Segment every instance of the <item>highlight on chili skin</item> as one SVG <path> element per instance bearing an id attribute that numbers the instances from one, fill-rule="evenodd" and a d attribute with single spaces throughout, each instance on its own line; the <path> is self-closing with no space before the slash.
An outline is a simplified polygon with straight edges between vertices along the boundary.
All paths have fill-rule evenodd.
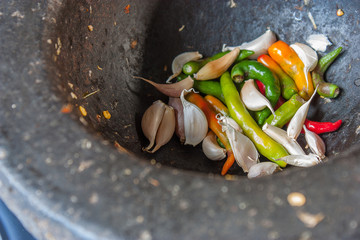
<path id="1" fill-rule="evenodd" d="M 340 91 L 339 87 L 324 78 L 324 73 L 341 53 L 341 46 L 318 59 L 318 52 L 303 43 L 288 44 L 283 40 L 277 40 L 274 32 L 267 30 L 264 34 L 249 42 L 232 47 L 225 46 L 212 56 L 203 57 L 200 52 L 184 52 L 175 57 L 172 63 L 172 75 L 162 83 L 157 83 L 142 77 L 135 77 L 152 85 L 159 91 L 169 97 L 169 102 L 156 101 L 147 109 L 142 119 L 143 132 L 150 142 L 143 150 L 151 153 L 162 151 L 161 147 L 169 141 L 175 132 L 182 144 L 196 146 L 203 151 L 209 161 L 223 161 L 223 167 L 218 171 L 222 175 L 226 175 L 230 168 L 241 168 L 251 178 L 269 175 L 282 170 L 288 165 L 299 167 L 309 167 L 322 163 L 325 157 L 326 146 L 319 134 L 337 131 L 342 126 L 342 119 L 335 122 L 317 122 L 306 118 L 313 98 L 336 98 Z M 309 148 L 299 145 L 298 137 L 304 138 Z"/>

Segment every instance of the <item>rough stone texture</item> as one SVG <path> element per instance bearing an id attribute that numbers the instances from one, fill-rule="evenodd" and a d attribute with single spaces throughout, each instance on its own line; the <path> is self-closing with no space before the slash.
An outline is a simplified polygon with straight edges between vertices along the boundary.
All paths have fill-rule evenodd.
<path id="1" fill-rule="evenodd" d="M 229 182 L 217 175 L 164 167 L 154 161 L 150 162 L 123 151 L 117 151 L 110 142 L 117 140 L 124 146 L 127 141 L 111 134 L 116 126 L 109 124 L 99 128 L 92 117 L 106 106 L 107 102 L 89 108 L 89 116 L 79 121 L 79 114 L 61 114 L 63 104 L 96 104 L 97 100 L 75 101 L 71 99 L 69 85 L 62 77 L 74 73 L 61 71 L 63 53 L 70 55 L 71 51 L 59 53 L 55 64 L 52 58 L 59 48 L 56 33 L 66 33 L 64 26 L 57 25 L 67 16 L 59 17 L 63 9 L 71 9 L 70 2 L 52 1 L 1 1 L 0 6 L 0 183 L 0 196 L 22 221 L 27 229 L 39 239 L 234 239 L 360 239 L 360 217 L 357 211 L 360 207 L 360 188 L 359 139 L 358 86 L 354 83 L 358 76 L 359 4 L 355 1 L 341 1 L 337 3 L 346 13 L 342 18 L 335 17 L 336 5 L 331 3 L 320 6 L 312 2 L 301 11 L 294 8 L 304 3 L 297 1 L 274 1 L 264 4 L 259 1 L 240 3 L 233 10 L 223 1 L 210 6 L 204 1 L 186 1 L 173 3 L 162 1 L 145 4 L 141 1 L 131 1 L 129 20 L 133 29 L 127 30 L 124 36 L 130 36 L 118 49 L 129 58 L 130 70 L 115 64 L 110 68 L 122 72 L 126 80 L 142 67 L 141 72 L 164 80 L 166 73 L 160 74 L 158 69 L 169 63 L 175 54 L 186 49 L 199 49 L 208 55 L 217 51 L 225 40 L 230 44 L 237 44 L 237 35 L 231 34 L 238 31 L 243 42 L 260 35 L 268 25 L 282 38 L 290 42 L 299 40 L 296 36 L 304 33 L 325 32 L 336 46 L 343 45 L 347 50 L 327 75 L 344 89 L 340 97 L 329 104 L 318 100 L 321 106 L 316 114 L 319 119 L 326 119 L 323 113 L 328 113 L 329 119 L 345 118 L 345 123 L 340 132 L 325 135 L 333 156 L 327 163 L 308 169 L 288 169 L 274 176 L 250 181 L 242 177 Z M 156 96 L 147 96 L 141 91 L 153 88 L 129 81 L 133 94 L 122 85 L 123 101 L 135 99 L 134 107 L 139 114 L 147 107 L 137 97 L 149 105 Z M 73 20 L 86 23 L 92 19 L 80 13 L 89 10 L 89 6 L 98 6 L 104 12 L 113 9 L 96 1 L 81 1 Z M 313 228 L 306 227 L 299 217 L 301 213 L 321 214 L 325 217 Z M 290 207 L 286 197 L 292 192 L 303 192 L 307 201 L 303 207 Z M 73 76 L 76 93 L 85 94 L 86 77 Z M 139 51 L 133 56 L 128 44 L 134 36 L 139 36 Z M 142 136 L 134 134 L 134 140 L 128 148 L 137 149 L 145 142 Z M 176 34 L 178 45 L 171 46 L 161 33 Z M 113 19 L 124 19 L 123 9 L 129 2 L 118 1 L 118 14 Z M 307 17 L 307 11 L 312 11 L 319 30 L 314 31 Z M 71 49 L 70 40 L 60 37 L 63 49 Z M 76 37 L 86 32 L 87 24 L 79 24 Z M 164 151 L 155 157 L 165 160 L 170 156 Z M 90 47 L 83 38 L 72 43 Z M 220 25 L 225 15 L 233 24 Z M 147 35 L 137 35 L 144 31 L 148 36 L 145 49 L 141 45 Z M 157 43 L 155 50 L 164 47 L 164 52 L 155 52 L 150 47 Z M 120 109 L 116 108 L 114 118 L 121 118 Z M 103 67 L 108 63 L 105 57 L 98 65 Z M 197 11 L 185 11 L 183 7 L 190 6 Z M 101 83 L 88 84 L 88 92 L 93 85 L 101 87 Z M 119 21 L 121 31 L 128 25 Z M 198 171 L 211 172 L 205 169 L 199 164 Z M 138 131 L 135 126 L 129 130 L 131 134 Z M 204 26 L 204 35 L 199 30 L 199 26 Z M 283 22 L 274 17 L 281 14 Z M 96 23 L 92 23 L 95 31 L 99 28 Z M 143 65 L 130 61 L 145 61 Z M 101 75 L 97 71 L 94 76 L 100 79 Z M 111 21 L 105 13 L 104 21 Z M 184 31 L 177 32 L 184 23 Z M 106 99 L 105 95 L 99 95 L 98 99 Z M 128 122 L 119 122 L 121 128 Z M 240 15 L 245 22 L 237 21 Z M 140 116 L 130 116 L 136 121 Z M 84 51 L 84 63 L 88 57 Z M 95 131 L 103 130 L 103 136 Z M 177 9 L 181 18 L 175 15 Z M 153 61 L 154 68 L 148 68 Z"/>

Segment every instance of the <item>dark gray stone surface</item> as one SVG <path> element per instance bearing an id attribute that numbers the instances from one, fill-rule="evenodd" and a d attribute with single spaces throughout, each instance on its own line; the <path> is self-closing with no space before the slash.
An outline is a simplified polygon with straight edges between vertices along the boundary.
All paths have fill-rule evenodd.
<path id="1" fill-rule="evenodd" d="M 338 63 L 340 67 L 329 72 L 344 91 L 336 104 L 322 104 L 318 114 L 329 111 L 334 118 L 346 119 L 344 126 L 338 134 L 329 134 L 327 138 L 333 157 L 326 163 L 307 170 L 292 168 L 270 177 L 250 181 L 245 178 L 236 178 L 233 182 L 216 175 L 165 167 L 158 163 L 152 164 L 145 160 L 114 148 L 109 135 L 104 134 L 107 140 L 87 125 L 92 125 L 92 119 L 84 118 L 80 122 L 77 114 L 61 114 L 61 107 L 69 101 L 64 95 L 70 90 L 64 88 L 67 84 L 58 81 L 66 72 L 58 72 L 61 76 L 50 78 L 54 65 L 48 58 L 48 45 L 55 46 L 57 36 L 48 44 L 44 26 L 59 23 L 56 14 L 64 8 L 60 1 L 2 1 L 0 8 L 0 196 L 34 236 L 40 239 L 234 239 L 360 239 L 359 223 L 360 177 L 358 124 L 359 120 L 357 93 L 359 86 L 354 84 L 359 62 L 357 46 L 359 42 L 359 4 L 355 1 L 340 1 L 338 5 L 346 11 L 343 18 L 332 17 L 336 10 L 336 5 L 331 3 L 320 6 L 313 2 L 296 16 L 307 22 L 307 10 L 311 10 L 318 25 L 318 31 L 331 35 L 331 40 L 338 45 L 344 45 L 348 50 Z M 235 26 L 226 26 L 232 29 L 242 28 L 248 35 L 241 40 L 250 40 L 263 32 L 263 26 L 269 26 L 283 38 L 293 42 L 296 38 L 284 29 L 311 32 L 312 25 L 308 22 L 301 24 L 291 18 L 297 7 L 303 4 L 298 1 L 273 1 L 263 7 L 259 1 L 239 2 L 237 8 L 231 10 L 225 2 L 207 8 L 205 2 L 193 3 L 199 18 L 185 14 L 180 3 L 145 3 L 131 0 L 132 26 L 136 26 L 153 36 L 170 29 L 147 30 L 167 17 L 171 19 L 178 16 L 167 16 L 164 8 L 175 9 L 189 22 L 214 24 L 213 29 L 222 29 L 212 21 L 217 8 L 228 17 L 234 17 Z M 260 18 L 251 21 L 250 15 L 258 16 L 259 11 L 276 12 L 290 16 L 283 26 L 275 24 L 276 20 L 261 22 Z M 324 218 L 314 228 L 307 227 L 299 218 L 300 213 L 321 214 Z M 306 204 L 302 207 L 291 207 L 286 200 L 290 192 L 302 192 L 307 198 Z M 206 52 L 209 46 L 201 45 L 206 39 L 205 35 L 200 34 L 188 42 Z M 236 13 L 247 16 L 248 22 L 242 26 L 236 26 Z M 148 48 L 137 54 L 139 60 L 143 55 L 145 63 L 153 52 Z M 223 39 L 214 30 L 212 43 L 222 43 Z M 171 61 L 172 55 L 153 63 L 160 66 Z M 223 34 L 229 42 L 233 37 L 226 28 Z M 185 30 L 179 40 L 187 43 L 188 36 Z M 192 34 L 197 24 L 184 26 Z M 123 9 L 128 3 L 120 0 L 118 9 Z M 155 11 L 159 15 L 150 21 L 148 17 Z M 156 70 L 142 69 L 149 74 L 158 74 Z M 141 139 L 132 143 L 134 149 L 140 145 Z M 99 2 L 84 2 L 83 5 L 99 5 Z M 164 153 L 159 158 L 177 158 Z M 249 27 L 255 20 L 260 21 L 254 28 Z M 181 50 L 183 46 L 178 45 L 171 53 Z M 146 41 L 144 36 L 139 36 L 139 43 Z M 175 23 L 181 27 L 182 22 L 179 18 Z M 215 17 L 219 22 L 224 15 Z M 146 39 L 148 46 L 154 42 Z M 165 43 L 158 39 L 160 47 Z M 184 6 L 192 1 L 184 1 Z M 135 30 L 127 30 L 130 35 Z M 135 71 L 140 65 L 130 70 Z M 134 74 L 130 71 L 123 74 Z"/>

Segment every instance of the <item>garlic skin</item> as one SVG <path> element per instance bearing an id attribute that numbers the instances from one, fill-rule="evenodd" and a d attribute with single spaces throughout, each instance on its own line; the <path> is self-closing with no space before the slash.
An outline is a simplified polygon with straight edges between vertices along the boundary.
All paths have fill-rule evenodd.
<path id="1" fill-rule="evenodd" d="M 175 113 L 173 108 L 169 106 L 165 105 L 165 110 L 160 124 L 158 130 L 156 134 L 156 145 L 153 150 L 147 152 L 152 153 L 156 152 L 159 148 L 169 142 L 173 135 L 175 130 Z"/>
<path id="2" fill-rule="evenodd" d="M 254 111 L 258 111 L 263 109 L 267 106 L 275 117 L 275 113 L 273 109 L 269 100 L 258 91 L 254 84 L 254 79 L 250 79 L 246 81 L 242 88 L 240 94 L 241 98 L 247 109 Z"/>
<path id="3" fill-rule="evenodd" d="M 263 131 L 269 136 L 277 142 L 284 146 L 288 153 L 292 155 L 306 155 L 302 148 L 301 147 L 296 140 L 293 139 L 288 136 L 286 131 L 282 129 L 272 125 L 265 123 L 262 128 Z"/>
<path id="4" fill-rule="evenodd" d="M 323 34 L 313 34 L 308 37 L 306 41 L 314 50 L 322 52 L 325 52 L 327 47 L 332 45 L 332 44 L 327 37 Z"/>
<path id="5" fill-rule="evenodd" d="M 195 75 L 194 73 L 194 78 L 197 80 L 209 80 L 217 78 L 221 76 L 234 62 L 238 56 L 240 52 L 240 48 L 234 48 L 233 50 L 222 57 L 218 59 L 209 62 L 203 66 Z"/>
<path id="6" fill-rule="evenodd" d="M 180 97 L 181 93 L 184 89 L 189 89 L 193 87 L 194 81 L 191 77 L 192 76 L 189 76 L 181 81 L 175 83 L 169 84 L 159 84 L 147 79 L 141 77 L 135 76 L 133 76 L 133 78 L 140 79 L 147 82 L 152 85 L 159 91 L 164 94 L 170 97 Z"/>
<path id="7" fill-rule="evenodd" d="M 183 106 L 181 100 L 178 98 L 169 97 L 168 105 L 174 108 L 176 121 L 175 130 L 176 135 L 179 137 L 181 143 L 183 144 L 185 141 L 184 119 Z"/>
<path id="8" fill-rule="evenodd" d="M 195 146 L 201 142 L 205 137 L 208 131 L 208 123 L 205 115 L 201 109 L 194 104 L 191 103 L 185 99 L 184 95 L 189 92 L 195 89 L 191 89 L 189 90 L 183 90 L 180 97 L 183 107 L 184 119 L 185 141 L 184 145 L 190 145 Z"/>
<path id="9" fill-rule="evenodd" d="M 289 155 L 278 159 L 276 160 L 281 160 L 287 163 L 287 164 L 299 167 L 310 167 L 319 164 L 321 161 L 318 156 L 313 154 L 308 154 L 310 155 Z"/>
<path id="10" fill-rule="evenodd" d="M 319 135 L 307 129 L 305 125 L 304 124 L 303 128 L 305 132 L 305 138 L 312 152 L 318 156 L 319 156 L 320 159 L 324 159 L 325 158 L 326 146 L 324 142 Z"/>
<path id="11" fill-rule="evenodd" d="M 254 165 L 250 168 L 247 177 L 250 179 L 265 176 L 271 175 L 276 172 L 282 170 L 279 166 L 278 164 L 271 162 L 261 162 L 259 163 Z"/>
<path id="12" fill-rule="evenodd" d="M 315 52 L 312 48 L 305 44 L 299 43 L 294 43 L 296 44 L 291 44 L 290 46 L 296 53 L 305 65 L 306 73 L 310 71 L 314 70 L 318 62 L 318 57 L 316 51 Z"/>
<path id="13" fill-rule="evenodd" d="M 310 105 L 311 102 L 314 96 L 316 95 L 318 86 L 316 86 L 316 89 L 315 89 L 313 94 L 310 99 L 301 106 L 297 111 L 293 117 L 290 121 L 288 126 L 287 129 L 287 135 L 291 138 L 295 139 L 296 140 L 300 133 L 305 121 Z"/>
<path id="14" fill-rule="evenodd" d="M 146 110 L 142 118 L 141 124 L 142 130 L 145 136 L 150 142 L 148 146 L 144 148 L 143 147 L 143 151 L 147 151 L 153 147 L 155 141 L 156 135 L 165 111 L 165 104 L 161 100 L 157 100 Z"/>
<path id="15" fill-rule="evenodd" d="M 243 169 L 244 172 L 248 172 L 250 168 L 254 165 L 258 163 L 259 154 L 255 146 L 251 140 L 240 132 L 236 130 L 238 128 L 242 129 L 238 126 L 233 129 L 232 124 L 238 124 L 234 121 L 229 124 L 228 119 L 231 119 L 224 116 L 218 116 L 218 123 L 222 126 L 222 130 L 225 131 L 227 136 L 235 158 L 235 160 L 239 166 Z"/>
<path id="16" fill-rule="evenodd" d="M 172 79 L 176 77 L 181 73 L 183 65 L 190 61 L 193 61 L 201 59 L 204 56 L 197 51 L 195 52 L 185 52 L 175 57 L 172 63 L 172 70 L 173 74 L 166 80 L 166 83 L 169 83 Z"/>
<path id="17" fill-rule="evenodd" d="M 202 144 L 202 149 L 207 158 L 214 161 L 218 161 L 224 159 L 226 156 L 226 149 L 223 148 L 219 146 L 218 142 L 217 144 L 216 136 L 213 131 L 209 131 L 206 137 L 203 139 Z"/>
<path id="18" fill-rule="evenodd" d="M 251 50 L 255 52 L 253 55 L 249 56 L 249 59 L 257 59 L 260 55 L 265 54 L 267 54 L 267 50 L 272 44 L 276 42 L 276 36 L 274 32 L 270 30 L 267 30 L 264 34 L 253 40 L 252 41 L 243 43 L 239 46 L 236 46 L 242 49 Z M 226 47 L 226 45 L 224 45 L 222 51 L 232 50 L 233 49 L 237 47 Z"/>

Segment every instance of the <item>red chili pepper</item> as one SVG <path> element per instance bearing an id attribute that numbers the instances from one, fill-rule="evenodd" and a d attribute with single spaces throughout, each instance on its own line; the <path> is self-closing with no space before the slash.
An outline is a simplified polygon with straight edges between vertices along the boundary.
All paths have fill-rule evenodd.
<path id="1" fill-rule="evenodd" d="M 258 88 L 262 95 L 266 96 L 265 93 L 265 86 L 261 81 L 257 80 L 255 81 L 258 87 Z M 285 99 L 281 96 L 280 96 L 278 101 L 274 108 L 274 110 L 277 110 L 285 101 Z"/>
<path id="2" fill-rule="evenodd" d="M 305 124 L 306 128 L 315 133 L 318 134 L 330 132 L 337 131 L 335 130 L 339 129 L 342 123 L 342 120 L 339 120 L 333 123 L 331 122 L 319 122 L 311 121 L 306 119 L 305 122 Z"/>
<path id="3" fill-rule="evenodd" d="M 265 96 L 265 86 L 261 81 L 257 80 L 256 79 L 256 83 L 260 92 L 261 92 L 261 94 Z"/>

